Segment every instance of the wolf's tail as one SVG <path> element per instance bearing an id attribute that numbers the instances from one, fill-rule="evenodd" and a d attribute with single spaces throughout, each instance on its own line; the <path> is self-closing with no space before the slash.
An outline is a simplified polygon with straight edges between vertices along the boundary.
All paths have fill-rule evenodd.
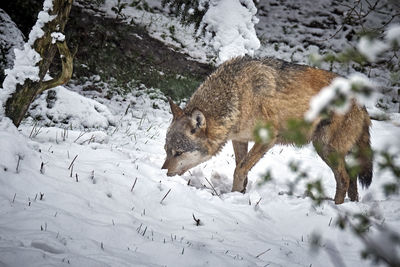
<path id="1" fill-rule="evenodd" d="M 372 182 L 373 164 L 373 155 L 370 142 L 370 134 L 369 129 L 370 123 L 368 118 L 368 122 L 365 122 L 362 133 L 357 143 L 358 147 L 358 158 L 360 166 L 360 171 L 358 175 L 359 181 L 363 188 L 368 188 Z"/>

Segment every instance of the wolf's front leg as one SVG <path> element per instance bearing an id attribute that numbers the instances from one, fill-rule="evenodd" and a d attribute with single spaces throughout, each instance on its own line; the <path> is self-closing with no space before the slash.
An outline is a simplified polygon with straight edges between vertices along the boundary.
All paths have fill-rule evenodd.
<path id="1" fill-rule="evenodd" d="M 247 175 L 250 170 L 274 144 L 274 142 L 270 142 L 272 143 L 266 144 L 255 143 L 251 150 L 247 154 L 236 167 L 235 169 L 233 182 L 232 191 L 245 192 L 247 183 Z"/>
<path id="2" fill-rule="evenodd" d="M 232 191 L 232 192 L 236 191 L 238 192 L 245 193 L 247 184 L 247 173 L 246 173 L 237 166 L 235 169 L 233 182 Z"/>
<path id="3" fill-rule="evenodd" d="M 232 140 L 232 143 L 235 155 L 235 160 L 236 166 L 238 166 L 248 153 L 248 142 L 243 142 Z M 232 189 L 234 191 L 239 191 L 244 193 L 247 183 L 247 174 L 240 174 L 235 172 L 233 188 L 236 190 Z M 244 175 L 244 179 L 242 176 L 240 175 Z M 235 183 L 236 180 L 236 185 Z"/>

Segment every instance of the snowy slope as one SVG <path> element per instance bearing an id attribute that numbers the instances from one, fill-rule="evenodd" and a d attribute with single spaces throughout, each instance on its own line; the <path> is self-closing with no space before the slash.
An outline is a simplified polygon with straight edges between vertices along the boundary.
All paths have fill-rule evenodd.
<path id="1" fill-rule="evenodd" d="M 309 199 L 303 197 L 304 183 L 298 185 L 294 196 L 287 196 L 287 183 L 296 179 L 287 166 L 292 159 L 300 160 L 302 168 L 312 170 L 312 179 L 324 176 L 323 185 L 330 197 L 334 195 L 335 183 L 330 170 L 309 147 L 302 149 L 278 146 L 273 148 L 251 172 L 247 194 L 229 193 L 234 164 L 233 151 L 228 145 L 218 156 L 182 176 L 168 177 L 160 168 L 165 156 L 163 149 L 165 135 L 171 116 L 164 101 L 151 100 L 144 95 L 139 97 L 130 96 L 125 100 L 113 99 L 104 104 L 113 112 L 118 125 L 105 129 L 101 128 L 83 131 L 77 130 L 65 130 L 62 126 L 33 129 L 28 120 L 20 128 L 20 134 L 4 118 L 1 123 L 0 187 L 0 265 L 7 266 L 68 266 L 298 266 L 333 266 L 326 254 L 340 255 L 348 266 L 366 266 L 360 258 L 361 244 L 352 234 L 338 230 L 334 223 L 336 217 L 334 207 L 327 203 L 315 208 Z M 399 197 L 385 198 L 381 193 L 381 184 L 393 178 L 388 173 L 376 173 L 373 183 L 368 191 L 360 190 L 361 200 L 358 204 L 347 202 L 337 208 L 357 212 L 380 211 L 375 220 L 400 230 Z M 400 128 L 383 122 L 374 122 L 372 130 L 373 148 L 383 148 L 389 144 L 398 150 L 400 143 L 393 144 L 393 136 L 400 136 Z M 310 239 L 315 230 L 329 241 L 319 254 L 310 253 Z M 267 169 L 271 170 L 274 180 L 259 187 L 258 182 Z M 215 195 L 205 178 L 212 182 L 219 196 Z M 151 108 L 155 101 L 162 110 Z M 73 101 L 78 97 L 71 93 L 69 101 Z M 196 225 L 193 216 L 200 220 L 200 226 Z M 62 113 L 63 107 L 59 106 L 55 109 Z"/>
<path id="2" fill-rule="evenodd" d="M 178 51 L 184 52 L 196 60 L 209 63 L 220 63 L 236 54 L 241 55 L 246 54 L 261 57 L 274 57 L 301 64 L 312 64 L 309 56 L 330 53 L 339 53 L 355 47 L 359 46 L 360 34 L 366 29 L 381 29 L 387 30 L 396 25 L 400 25 L 400 17 L 398 13 L 398 3 L 393 1 L 378 1 L 375 10 L 369 10 L 368 6 L 372 1 L 340 1 L 322 0 L 318 1 L 308 0 L 304 1 L 288 0 L 255 1 L 258 9 L 255 17 L 247 18 L 236 5 L 228 1 L 211 1 L 211 3 L 220 3 L 221 7 L 215 6 L 215 10 L 209 13 L 222 13 L 222 15 L 204 16 L 204 22 L 208 23 L 206 35 L 196 40 L 196 32 L 193 25 L 181 26 L 179 18 L 170 17 L 167 8 L 161 8 L 160 1 L 148 0 L 149 6 L 155 9 L 151 12 L 130 6 L 130 0 L 121 0 L 120 3 L 128 3 L 121 11 L 125 23 L 135 23 L 144 26 L 151 36 L 174 47 Z M 346 77 L 356 72 L 362 72 L 377 84 L 377 91 L 381 92 L 379 99 L 379 104 L 385 111 L 398 113 L 400 109 L 398 92 L 400 88 L 399 83 L 392 79 L 400 74 L 397 66 L 388 71 L 389 65 L 398 66 L 397 55 L 388 52 L 383 54 L 376 64 L 368 65 L 361 68 L 359 64 L 321 63 L 321 68 L 334 71 Z M 115 17 L 116 13 L 111 9 L 118 6 L 118 0 L 107 0 L 101 8 L 109 17 Z M 229 9 L 221 4 L 229 2 Z M 361 20 L 357 19 L 357 14 L 364 16 Z M 253 34 L 255 28 L 257 39 Z M 373 50 L 369 49 L 367 55 Z"/>

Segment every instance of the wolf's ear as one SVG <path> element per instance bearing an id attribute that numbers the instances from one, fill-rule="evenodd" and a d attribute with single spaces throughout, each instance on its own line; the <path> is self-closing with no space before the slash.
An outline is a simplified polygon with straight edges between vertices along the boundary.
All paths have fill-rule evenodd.
<path id="1" fill-rule="evenodd" d="M 182 109 L 177 105 L 174 103 L 170 97 L 168 97 L 168 101 L 170 105 L 171 111 L 173 115 L 173 117 L 174 119 L 179 117 L 183 115 L 184 114 Z"/>
<path id="2" fill-rule="evenodd" d="M 205 129 L 206 127 L 206 119 L 204 115 L 201 111 L 196 109 L 196 110 L 193 111 L 191 115 L 191 119 L 192 125 L 194 129 Z"/>

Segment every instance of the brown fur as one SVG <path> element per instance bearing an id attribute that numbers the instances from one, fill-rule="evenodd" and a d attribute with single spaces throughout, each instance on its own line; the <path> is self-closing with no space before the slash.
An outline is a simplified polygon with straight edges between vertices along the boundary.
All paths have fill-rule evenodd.
<path id="1" fill-rule="evenodd" d="M 273 145 L 288 143 L 280 134 L 287 128 L 288 119 L 302 119 L 309 108 L 310 99 L 331 82 L 337 75 L 330 72 L 306 66 L 293 64 L 274 59 L 253 59 L 246 57 L 239 57 L 224 63 L 197 89 L 183 110 L 170 101 L 171 108 L 174 118 L 168 130 L 166 142 L 167 158 L 162 168 L 168 169 L 168 175 L 182 174 L 188 169 L 210 158 L 217 153 L 228 140 L 232 140 L 237 164 L 234 174 L 232 191 L 245 191 L 248 172 Z M 330 118 L 323 120 L 319 118 L 314 121 L 308 135 L 309 139 L 315 146 L 318 153 L 333 171 L 337 184 L 335 203 L 343 203 L 347 191 L 352 202 L 358 200 L 357 183 L 347 173 L 344 158 L 354 147 L 358 147 L 361 169 L 359 177 L 364 185 L 368 186 L 372 176 L 372 161 L 370 153 L 364 152 L 370 150 L 369 132 L 370 120 L 366 110 L 354 104 L 346 115 L 333 114 Z M 255 143 L 248 153 L 247 149 L 248 141 L 254 141 L 253 130 L 257 124 L 267 122 L 272 126 L 274 135 L 268 144 Z M 331 160 L 334 153 L 336 160 Z"/>

